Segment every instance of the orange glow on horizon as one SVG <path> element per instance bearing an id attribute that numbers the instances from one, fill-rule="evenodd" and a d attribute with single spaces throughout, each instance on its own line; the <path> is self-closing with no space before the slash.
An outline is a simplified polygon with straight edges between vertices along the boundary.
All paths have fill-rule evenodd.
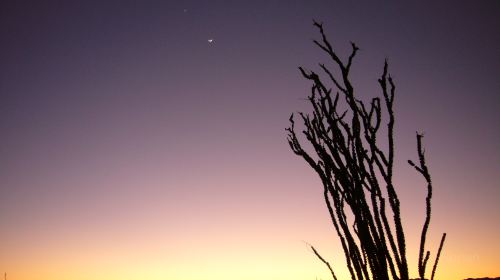
<path id="1" fill-rule="evenodd" d="M 42 280 L 62 280 L 69 279 L 82 280 L 95 279 L 118 280 L 146 279 L 151 280 L 169 279 L 182 280 L 214 279 L 221 280 L 240 279 L 244 280 L 267 279 L 277 280 L 332 279 L 325 266 L 318 260 L 299 237 L 309 236 L 308 241 L 318 248 L 322 255 L 332 263 L 339 279 L 350 279 L 344 264 L 343 253 L 339 248 L 332 228 L 319 217 L 318 221 L 307 224 L 302 230 L 286 225 L 261 224 L 255 223 L 246 227 L 240 224 L 231 229 L 193 232 L 182 235 L 169 235 L 167 227 L 158 227 L 158 233 L 139 230 L 133 233 L 113 232 L 106 236 L 92 235 L 71 236 L 67 239 L 47 239 L 37 241 L 46 244 L 35 247 L 23 247 L 16 244 L 3 250 L 0 256 L 0 262 L 8 275 L 8 279 L 25 280 L 37 279 Z M 479 277 L 500 275 L 497 264 L 500 259 L 495 252 L 475 245 L 476 251 L 464 255 L 467 249 L 461 247 L 468 244 L 457 244 L 455 240 L 463 238 L 455 234 L 450 234 L 442 255 L 437 273 L 436 279 L 462 279 L 468 277 Z M 416 247 L 411 245 L 419 238 L 408 238 L 409 250 L 408 255 L 412 275 L 416 278 Z M 427 243 L 435 254 L 438 238 L 430 238 Z M 255 226 L 265 230 L 256 231 Z M 471 234 L 465 230 L 462 234 Z M 433 268 L 429 265 L 428 272 Z M 15 254 L 9 256 L 6 252 Z"/>

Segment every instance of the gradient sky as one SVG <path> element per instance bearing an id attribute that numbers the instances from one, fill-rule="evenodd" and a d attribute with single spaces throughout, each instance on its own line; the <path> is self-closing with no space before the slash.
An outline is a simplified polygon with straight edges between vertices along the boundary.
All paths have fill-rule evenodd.
<path id="1" fill-rule="evenodd" d="M 435 254 L 442 231 L 449 233 L 437 275 L 438 279 L 462 279 L 467 277 L 500 276 L 500 126 L 500 1 L 398 2 L 348 4 L 344 1 L 269 1 L 1 1 L 0 15 L 0 272 L 6 272 L 9 280 L 115 280 L 149 279 L 195 280 L 202 279 L 279 280 L 330 279 L 328 272 L 307 247 L 306 242 L 314 244 L 334 265 L 339 275 L 347 278 L 342 253 L 322 199 L 322 185 L 311 169 L 288 149 L 285 130 L 291 112 L 308 110 L 309 82 L 302 79 L 297 67 L 315 68 L 327 59 L 311 42 L 318 36 L 311 19 L 322 21 L 336 49 L 345 57 L 351 40 L 360 46 L 352 77 L 360 98 L 367 99 L 379 93 L 377 82 L 385 58 L 389 58 L 390 70 L 397 84 L 396 109 L 397 180 L 408 241 L 412 273 L 416 277 L 417 237 L 424 218 L 425 182 L 405 162 L 416 158 L 415 131 L 425 132 L 425 147 L 435 187 L 429 245 Z"/>

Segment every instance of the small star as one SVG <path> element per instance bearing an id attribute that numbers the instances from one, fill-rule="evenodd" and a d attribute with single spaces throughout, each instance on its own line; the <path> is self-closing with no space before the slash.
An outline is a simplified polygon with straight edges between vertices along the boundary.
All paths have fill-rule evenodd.
<path id="1" fill-rule="evenodd" d="M 210 38 L 209 40 L 208 38 L 208 43 L 210 43 L 210 44 L 216 41 L 212 38 Z"/>

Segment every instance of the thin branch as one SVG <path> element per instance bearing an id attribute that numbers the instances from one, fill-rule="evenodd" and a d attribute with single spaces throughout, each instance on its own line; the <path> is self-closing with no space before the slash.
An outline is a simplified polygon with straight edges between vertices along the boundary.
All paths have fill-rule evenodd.
<path id="1" fill-rule="evenodd" d="M 436 271 L 440 256 L 445 240 L 446 236 L 446 233 L 444 233 L 441 239 L 440 244 L 435 261 L 434 265 L 433 266 L 432 272 L 430 280 L 433 280 Z"/>
<path id="2" fill-rule="evenodd" d="M 326 265 L 331 273 L 334 280 L 337 280 L 337 278 L 329 262 L 324 259 L 312 245 L 310 245 L 310 247 L 313 251 L 316 256 Z"/>

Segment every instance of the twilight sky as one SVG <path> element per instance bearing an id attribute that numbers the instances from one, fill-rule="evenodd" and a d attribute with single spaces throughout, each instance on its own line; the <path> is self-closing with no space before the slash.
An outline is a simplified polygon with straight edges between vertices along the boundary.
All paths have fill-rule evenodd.
<path id="1" fill-rule="evenodd" d="M 318 62 L 329 62 L 311 40 L 319 37 L 311 19 L 322 21 L 335 48 L 345 57 L 351 40 L 360 46 L 352 77 L 359 97 L 365 100 L 379 93 L 377 81 L 386 57 L 396 84 L 396 181 L 400 195 L 412 269 L 416 267 L 418 236 L 424 217 L 425 182 L 405 162 L 416 158 L 415 131 L 425 132 L 425 146 L 435 188 L 429 240 L 432 252 L 436 251 L 441 233 L 449 233 L 437 277 L 441 279 L 462 279 L 467 277 L 500 276 L 500 202 L 500 78 L 500 3 L 496 1 L 396 2 L 351 4 L 338 1 L 257 1 L 1 1 L 0 15 L 0 271 L 13 280 L 167 279 L 184 280 L 212 279 L 269 280 L 330 279 L 329 274 L 304 243 L 313 243 L 334 265 L 339 275 L 347 277 L 342 253 L 322 199 L 322 185 L 311 169 L 288 149 L 285 130 L 291 112 L 310 110 L 305 100 L 311 84 L 300 77 L 298 66 L 317 69 Z"/>

